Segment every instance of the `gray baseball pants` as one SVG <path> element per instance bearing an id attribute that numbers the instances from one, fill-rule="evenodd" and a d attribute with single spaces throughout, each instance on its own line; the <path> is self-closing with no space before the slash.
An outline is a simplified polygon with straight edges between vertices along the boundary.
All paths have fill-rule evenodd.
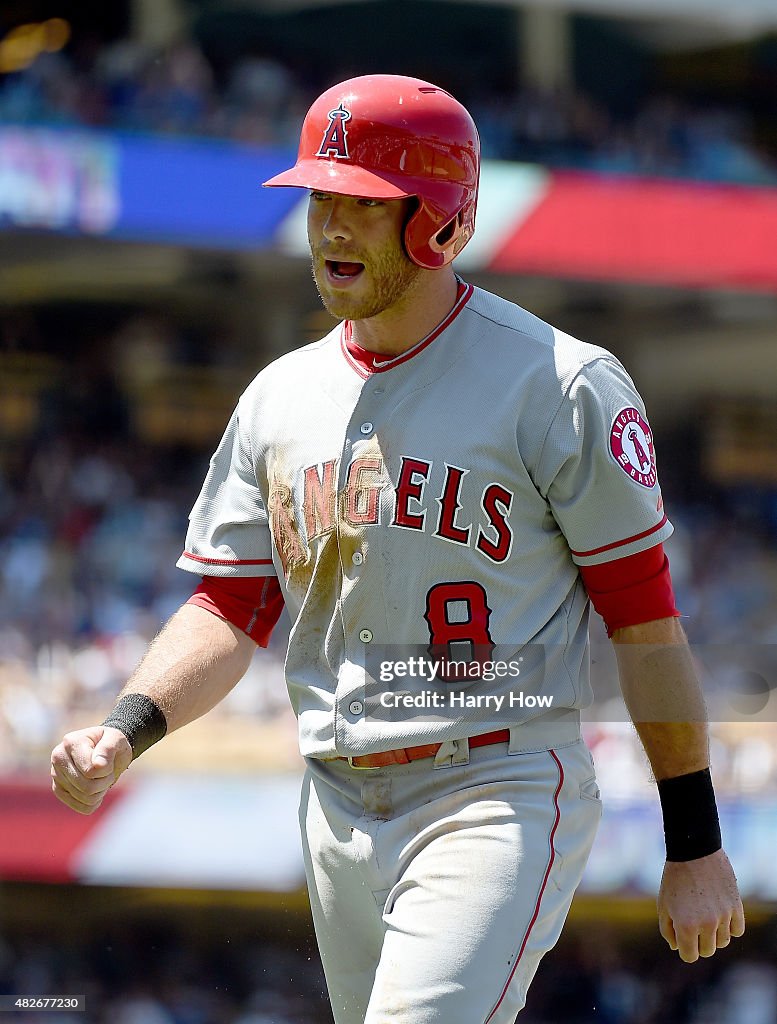
<path id="1" fill-rule="evenodd" d="M 506 742 L 464 751 L 467 762 L 438 767 L 431 758 L 379 769 L 355 770 L 345 761 L 308 760 L 300 811 L 305 861 L 314 923 L 336 1024 L 514 1024 L 542 956 L 556 943 L 589 854 L 602 812 L 590 753 L 581 739 L 547 749 L 509 754 Z"/>

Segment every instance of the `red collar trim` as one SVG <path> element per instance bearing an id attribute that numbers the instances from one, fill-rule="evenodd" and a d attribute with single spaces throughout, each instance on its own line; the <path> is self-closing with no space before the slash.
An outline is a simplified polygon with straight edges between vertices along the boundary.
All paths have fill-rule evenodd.
<path id="1" fill-rule="evenodd" d="M 341 348 L 347 361 L 358 374 L 366 379 L 372 374 L 390 370 L 412 358 L 424 349 L 442 333 L 446 330 L 468 302 L 474 290 L 472 285 L 459 280 L 456 302 L 445 318 L 424 338 L 411 348 L 397 356 L 386 359 L 377 353 L 364 349 L 352 340 L 352 321 L 344 321 L 341 332 Z"/>

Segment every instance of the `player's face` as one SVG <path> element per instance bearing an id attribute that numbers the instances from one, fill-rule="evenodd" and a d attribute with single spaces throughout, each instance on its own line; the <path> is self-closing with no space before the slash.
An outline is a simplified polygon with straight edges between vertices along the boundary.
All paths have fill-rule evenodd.
<path id="1" fill-rule="evenodd" d="M 308 236 L 311 249 L 313 275 L 324 306 L 334 317 L 354 320 L 367 319 L 399 305 L 419 279 L 421 269 L 406 256 L 401 239 L 410 210 L 411 199 L 381 200 L 338 195 L 315 191 L 310 194 L 308 214 Z"/>

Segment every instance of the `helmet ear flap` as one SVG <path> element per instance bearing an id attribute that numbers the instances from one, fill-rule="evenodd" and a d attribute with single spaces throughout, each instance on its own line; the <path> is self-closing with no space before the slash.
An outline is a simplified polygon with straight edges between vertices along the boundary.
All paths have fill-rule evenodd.
<path id="1" fill-rule="evenodd" d="M 441 225 L 440 216 L 433 211 L 423 199 L 419 199 L 418 209 L 411 215 L 406 225 L 404 238 L 406 251 L 411 260 L 425 269 L 438 269 L 450 263 L 470 238 L 474 227 L 472 204 L 467 204 Z"/>
<path id="2" fill-rule="evenodd" d="M 455 243 L 460 237 L 463 231 L 463 212 L 461 209 L 455 216 L 448 221 L 429 241 L 429 247 L 435 252 L 443 254 L 453 247 L 453 254 L 457 251 L 455 248 Z"/>

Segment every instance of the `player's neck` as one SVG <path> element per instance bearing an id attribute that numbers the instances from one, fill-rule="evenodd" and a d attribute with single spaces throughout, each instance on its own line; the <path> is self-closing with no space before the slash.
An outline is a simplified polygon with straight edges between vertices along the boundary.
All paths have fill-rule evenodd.
<path id="1" fill-rule="evenodd" d="M 411 348 L 433 331 L 452 309 L 456 302 L 458 283 L 451 267 L 441 270 L 427 273 L 418 286 L 402 301 L 381 313 L 368 319 L 352 321 L 352 340 L 363 349 L 390 357 L 399 355 Z"/>

